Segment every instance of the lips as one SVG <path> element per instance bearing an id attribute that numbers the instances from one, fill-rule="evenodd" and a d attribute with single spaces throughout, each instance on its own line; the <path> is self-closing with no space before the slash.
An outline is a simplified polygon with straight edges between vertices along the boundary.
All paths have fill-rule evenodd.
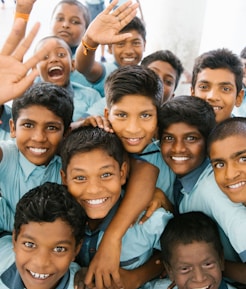
<path id="1" fill-rule="evenodd" d="M 235 184 L 228 185 L 226 186 L 230 189 L 237 189 L 243 186 L 245 186 L 246 182 L 244 181 L 240 181 L 242 182 L 239 182 Z"/>
<path id="2" fill-rule="evenodd" d="M 29 150 L 35 154 L 36 154 L 40 155 L 45 153 L 49 150 L 46 148 L 41 148 L 29 147 Z"/>
<path id="3" fill-rule="evenodd" d="M 63 75 L 63 68 L 60 66 L 54 66 L 50 68 L 49 67 L 48 73 L 49 77 L 53 78 L 57 78 Z"/>
<path id="4" fill-rule="evenodd" d="M 86 200 L 84 201 L 90 205 L 99 205 L 104 203 L 108 198 L 102 198 L 100 199 L 94 199 Z"/>
<path id="5" fill-rule="evenodd" d="M 50 275 L 51 274 L 47 274 L 41 273 L 42 274 L 34 272 L 30 270 L 29 271 L 33 278 L 43 280 L 47 279 Z"/>

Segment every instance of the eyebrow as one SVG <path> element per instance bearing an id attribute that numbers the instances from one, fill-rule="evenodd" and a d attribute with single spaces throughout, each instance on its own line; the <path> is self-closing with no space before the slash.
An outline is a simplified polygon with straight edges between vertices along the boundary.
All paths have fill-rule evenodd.
<path id="1" fill-rule="evenodd" d="M 36 240 L 33 236 L 29 236 L 31 235 L 25 233 L 25 234 L 20 235 L 20 238 L 25 239 L 23 238 L 27 239 L 32 240 L 30 241 L 36 242 Z M 72 241 L 67 239 L 65 240 L 59 240 L 58 243 L 57 241 L 55 245 L 66 244 L 71 245 L 72 243 Z"/>
<path id="2" fill-rule="evenodd" d="M 242 150 L 234 153 L 230 155 L 230 158 L 233 159 L 241 155 L 246 153 L 246 149 L 244 150 Z M 222 158 L 213 158 L 215 159 L 210 159 L 211 162 L 216 162 L 225 160 Z"/>

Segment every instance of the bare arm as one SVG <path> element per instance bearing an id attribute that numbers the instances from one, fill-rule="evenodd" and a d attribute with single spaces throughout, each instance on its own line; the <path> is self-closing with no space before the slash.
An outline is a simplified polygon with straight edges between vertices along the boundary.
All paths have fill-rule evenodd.
<path id="1" fill-rule="evenodd" d="M 122 288 L 122 283 L 119 270 L 120 255 L 121 249 L 121 239 L 132 223 L 137 217 L 148 205 L 152 199 L 159 170 L 149 163 L 135 160 L 131 160 L 131 171 L 125 195 L 119 208 L 114 218 L 105 232 L 96 254 L 91 262 L 86 276 L 85 283 L 89 288 L 93 287 L 95 279 L 97 289 L 111 286 L 112 279 L 118 288 Z"/>
<path id="2" fill-rule="evenodd" d="M 133 19 L 137 12 L 136 10 L 139 4 L 132 4 L 131 1 L 128 1 L 113 11 L 114 6 L 116 5 L 118 1 L 114 0 L 106 9 L 99 14 L 89 26 L 84 34 L 82 42 L 77 49 L 75 63 L 76 61 L 76 69 L 80 72 L 86 77 L 88 81 L 92 82 L 96 82 L 102 76 L 103 70 L 101 63 L 96 61 L 95 58 L 96 50 L 86 50 L 85 45 L 83 44 L 83 40 L 89 47 L 96 49 L 99 44 L 110 44 L 118 42 L 124 40 L 132 34 L 128 33 L 119 34 L 119 31 L 125 26 Z"/>
<path id="3" fill-rule="evenodd" d="M 225 269 L 223 273 L 224 276 L 229 278 L 237 282 L 244 284 L 246 284 L 246 264 L 244 263 L 228 261 L 226 259 L 225 264 Z"/>

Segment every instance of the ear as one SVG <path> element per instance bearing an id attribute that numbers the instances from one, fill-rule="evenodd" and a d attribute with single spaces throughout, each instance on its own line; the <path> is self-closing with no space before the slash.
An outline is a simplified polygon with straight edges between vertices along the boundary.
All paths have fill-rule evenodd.
<path id="1" fill-rule="evenodd" d="M 242 104 L 244 96 L 244 92 L 245 93 L 243 89 L 242 89 L 236 97 L 235 105 L 236 107 L 240 107 L 241 103 Z"/>
<path id="2" fill-rule="evenodd" d="M 75 251 L 75 256 L 73 260 L 74 261 L 76 256 L 78 255 L 81 249 L 83 241 L 82 241 L 76 246 Z"/>
<path id="3" fill-rule="evenodd" d="M 171 281 L 174 281 L 174 275 L 172 270 L 170 266 L 169 264 L 168 266 L 168 264 L 164 262 L 164 265 L 167 272 L 168 276 Z"/>
<path id="4" fill-rule="evenodd" d="M 121 177 L 121 185 L 124 185 L 126 182 L 127 177 L 128 173 L 128 165 L 126 161 L 124 161 L 121 166 L 120 170 L 122 171 L 120 171 Z"/>
<path id="5" fill-rule="evenodd" d="M 61 169 L 60 172 L 61 177 L 62 181 L 63 186 L 64 185 L 67 185 L 66 175 L 64 171 Z"/>
<path id="6" fill-rule="evenodd" d="M 10 136 L 13 138 L 17 137 L 16 136 L 16 132 L 15 125 L 13 119 L 10 119 L 9 122 L 10 132 Z"/>
<path id="7" fill-rule="evenodd" d="M 75 60 L 73 58 L 71 61 L 71 71 L 72 73 L 75 69 Z"/>
<path id="8" fill-rule="evenodd" d="M 191 96 L 195 96 L 195 92 L 193 87 L 191 86 L 190 90 L 191 92 Z"/>

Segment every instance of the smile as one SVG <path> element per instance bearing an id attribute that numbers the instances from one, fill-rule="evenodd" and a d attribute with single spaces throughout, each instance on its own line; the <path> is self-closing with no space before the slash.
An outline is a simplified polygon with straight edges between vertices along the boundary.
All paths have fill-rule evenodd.
<path id="1" fill-rule="evenodd" d="M 232 189 L 236 189 L 241 187 L 245 185 L 246 183 L 243 181 L 232 185 L 228 185 L 228 188 Z"/>
<path id="2" fill-rule="evenodd" d="M 99 205 L 105 202 L 108 198 L 103 198 L 101 199 L 87 200 L 84 201 L 91 205 Z"/>
<path id="3" fill-rule="evenodd" d="M 42 148 L 37 148 L 29 147 L 29 150 L 33 152 L 34 153 L 38 154 L 42 154 L 48 151 L 46 150 L 48 149 Z"/>
<path id="4" fill-rule="evenodd" d="M 51 275 L 49 274 L 41 274 L 30 271 L 29 271 L 33 278 L 34 277 L 36 279 L 42 279 L 42 280 L 46 279 Z"/>
<path id="5" fill-rule="evenodd" d="M 188 157 L 183 157 L 185 156 L 179 157 L 173 157 L 175 156 L 171 157 L 172 160 L 177 161 L 185 161 L 189 159 Z"/>

